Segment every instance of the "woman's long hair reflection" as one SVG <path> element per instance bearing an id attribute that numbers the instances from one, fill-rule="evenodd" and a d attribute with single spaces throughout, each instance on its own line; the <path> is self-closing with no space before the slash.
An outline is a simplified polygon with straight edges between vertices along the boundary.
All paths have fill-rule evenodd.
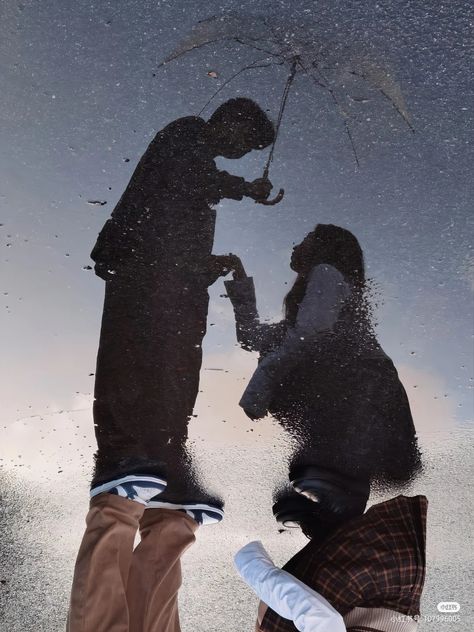
<path id="1" fill-rule="evenodd" d="M 285 309 L 286 325 L 293 327 L 296 323 L 298 309 L 305 295 L 310 271 L 319 264 L 329 264 L 342 273 L 346 282 L 350 283 L 352 291 L 361 294 L 366 288 L 365 270 L 363 253 L 358 241 L 351 232 L 339 226 L 318 224 L 315 230 L 308 234 L 302 242 L 294 247 L 291 257 L 290 266 L 298 275 L 291 289 L 285 299 Z"/>

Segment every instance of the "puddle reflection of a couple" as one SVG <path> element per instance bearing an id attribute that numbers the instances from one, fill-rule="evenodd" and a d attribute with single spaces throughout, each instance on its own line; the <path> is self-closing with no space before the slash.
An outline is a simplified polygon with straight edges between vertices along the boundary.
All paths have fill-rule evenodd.
<path id="1" fill-rule="evenodd" d="M 68 632 L 179 632 L 178 591 L 181 584 L 181 556 L 192 543 L 199 527 L 223 520 L 223 502 L 203 488 L 186 447 L 188 423 L 197 397 L 208 306 L 208 287 L 231 271 L 234 279 L 224 282 L 235 312 L 238 340 L 244 349 L 260 352 L 260 361 L 239 403 L 250 418 L 257 419 L 271 413 L 297 441 L 289 471 L 290 491 L 279 495 L 273 509 L 278 522 L 300 526 L 310 541 L 282 570 L 276 568 L 259 542 L 251 543 L 238 552 L 234 561 L 240 573 L 261 599 L 256 629 L 267 631 L 302 630 L 313 632 L 368 629 L 383 632 L 415 631 L 424 577 L 426 498 L 399 495 L 365 510 L 372 485 L 395 489 L 414 478 L 421 465 L 408 400 L 393 364 L 381 348 L 372 329 L 362 251 L 356 238 L 348 231 L 332 225 L 319 225 L 292 251 L 291 266 L 298 276 L 285 300 L 285 317 L 279 324 L 259 322 L 253 283 L 237 255 L 212 255 L 216 215 L 213 207 L 223 198 L 265 200 L 273 187 L 265 177 L 250 182 L 217 169 L 215 157 L 238 158 L 273 143 L 274 127 L 257 103 L 239 97 L 220 106 L 207 122 L 194 116 L 174 121 L 156 135 L 139 163 L 119 203 L 100 234 L 92 254 L 97 274 L 105 280 L 105 298 L 96 372 L 94 418 L 98 446 L 87 524 L 75 567 L 68 620 Z M 137 531 L 141 542 L 133 548 Z"/>

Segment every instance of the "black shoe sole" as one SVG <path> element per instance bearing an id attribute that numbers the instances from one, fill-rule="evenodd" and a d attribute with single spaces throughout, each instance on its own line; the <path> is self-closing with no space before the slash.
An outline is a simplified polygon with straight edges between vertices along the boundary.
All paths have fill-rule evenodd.
<path id="1" fill-rule="evenodd" d="M 319 509 L 318 504 L 311 501 L 303 496 L 299 497 L 294 497 L 290 496 L 279 500 L 272 507 L 273 514 L 276 520 L 288 528 L 298 528 L 301 522 L 307 522 L 316 519 L 319 513 Z"/>

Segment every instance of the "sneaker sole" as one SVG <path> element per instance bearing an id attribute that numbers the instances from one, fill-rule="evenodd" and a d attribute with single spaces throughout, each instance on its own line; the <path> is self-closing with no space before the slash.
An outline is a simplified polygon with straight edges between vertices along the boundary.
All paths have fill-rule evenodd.
<path id="1" fill-rule="evenodd" d="M 119 485 L 129 482 L 145 482 L 155 484 L 162 489 L 156 493 L 161 493 L 165 489 L 167 484 L 165 480 L 155 476 L 145 475 L 140 476 L 140 475 L 135 474 L 133 475 L 128 475 L 108 482 L 98 486 L 90 490 L 90 499 L 101 493 L 107 492 Z"/>
<path id="2" fill-rule="evenodd" d="M 207 517 L 211 520 L 202 522 L 200 526 L 205 526 L 219 523 L 224 517 L 224 512 L 223 510 L 213 506 L 205 504 L 179 504 L 157 501 L 149 501 L 147 504 L 146 509 L 168 509 L 176 511 L 184 511 L 187 515 L 191 515 L 187 512 L 193 512 L 193 511 L 213 514 L 219 517 Z M 194 517 L 199 523 L 198 517 Z"/>
<path id="3" fill-rule="evenodd" d="M 191 510 L 211 511 L 216 513 L 224 517 L 224 511 L 213 506 L 205 504 L 180 504 L 170 503 L 163 501 L 150 501 L 147 506 L 147 508 L 155 508 L 174 509 L 178 510 L 180 509 Z"/>
<path id="4" fill-rule="evenodd" d="M 288 528 L 299 528 L 301 521 L 307 520 L 318 516 L 318 509 L 316 505 L 308 499 L 301 497 L 288 499 L 284 498 L 274 504 L 272 510 L 274 516 L 277 522 Z"/>

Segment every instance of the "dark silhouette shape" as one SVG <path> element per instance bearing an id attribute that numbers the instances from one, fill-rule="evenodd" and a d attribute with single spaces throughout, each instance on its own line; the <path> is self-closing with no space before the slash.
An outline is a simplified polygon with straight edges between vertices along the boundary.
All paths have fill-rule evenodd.
<path id="1" fill-rule="evenodd" d="M 172 122 L 156 135 L 138 164 L 125 191 L 101 232 L 91 255 L 97 274 L 106 280 L 118 272 L 132 266 L 144 265 L 148 268 L 185 265 L 201 272 L 208 270 L 214 235 L 215 213 L 211 207 L 224 198 L 239 200 L 246 196 L 256 199 L 269 197 L 271 186 L 268 180 L 259 179 L 249 184 L 244 179 L 217 169 L 214 159 L 218 156 L 237 160 L 253 149 L 262 149 L 273 141 L 273 126 L 259 106 L 248 99 L 241 98 L 228 101 L 217 109 L 207 122 L 197 117 L 185 117 Z"/>
<path id="2" fill-rule="evenodd" d="M 292 488 L 279 490 L 275 495 L 275 503 L 273 507 L 273 513 L 277 521 L 288 527 L 299 527 L 310 538 L 314 538 L 316 533 L 321 534 L 363 513 L 366 507 L 370 492 L 370 485 L 368 481 L 361 480 L 346 476 L 320 467 L 310 466 L 299 471 L 303 476 L 296 475 L 292 483 Z"/>
<path id="3" fill-rule="evenodd" d="M 201 343 L 205 334 L 209 298 L 207 289 L 221 274 L 226 274 L 225 259 L 212 255 L 216 215 L 213 205 L 225 198 L 241 200 L 245 195 L 255 200 L 267 198 L 272 187 L 268 179 L 251 182 L 217 169 L 215 157 L 239 158 L 253 149 L 261 149 L 273 141 L 273 126 L 259 106 L 248 99 L 238 98 L 221 105 L 207 122 L 199 118 L 189 117 L 172 122 L 155 136 L 138 165 L 124 193 L 100 234 L 92 253 L 96 273 L 106 281 L 105 300 L 96 374 L 94 416 L 98 446 L 94 483 L 129 469 L 164 472 L 168 480 L 166 500 L 183 499 L 189 491 L 191 464 L 185 449 L 188 422 L 197 396 L 202 355 Z"/>
<path id="4" fill-rule="evenodd" d="M 299 275 L 285 300 L 286 318 L 278 324 L 261 324 L 258 319 L 252 279 L 247 277 L 238 258 L 233 258 L 234 280 L 225 283 L 235 311 L 238 339 L 244 348 L 261 352 L 260 362 L 240 403 L 251 418 L 261 417 L 268 411 L 297 439 L 298 447 L 290 462 L 290 480 L 306 466 L 317 466 L 355 478 L 392 486 L 405 483 L 414 477 L 421 465 L 415 430 L 407 397 L 393 363 L 380 346 L 373 331 L 366 286 L 362 251 L 355 237 L 348 231 L 332 225 L 319 225 L 295 248 L 290 265 Z"/>

